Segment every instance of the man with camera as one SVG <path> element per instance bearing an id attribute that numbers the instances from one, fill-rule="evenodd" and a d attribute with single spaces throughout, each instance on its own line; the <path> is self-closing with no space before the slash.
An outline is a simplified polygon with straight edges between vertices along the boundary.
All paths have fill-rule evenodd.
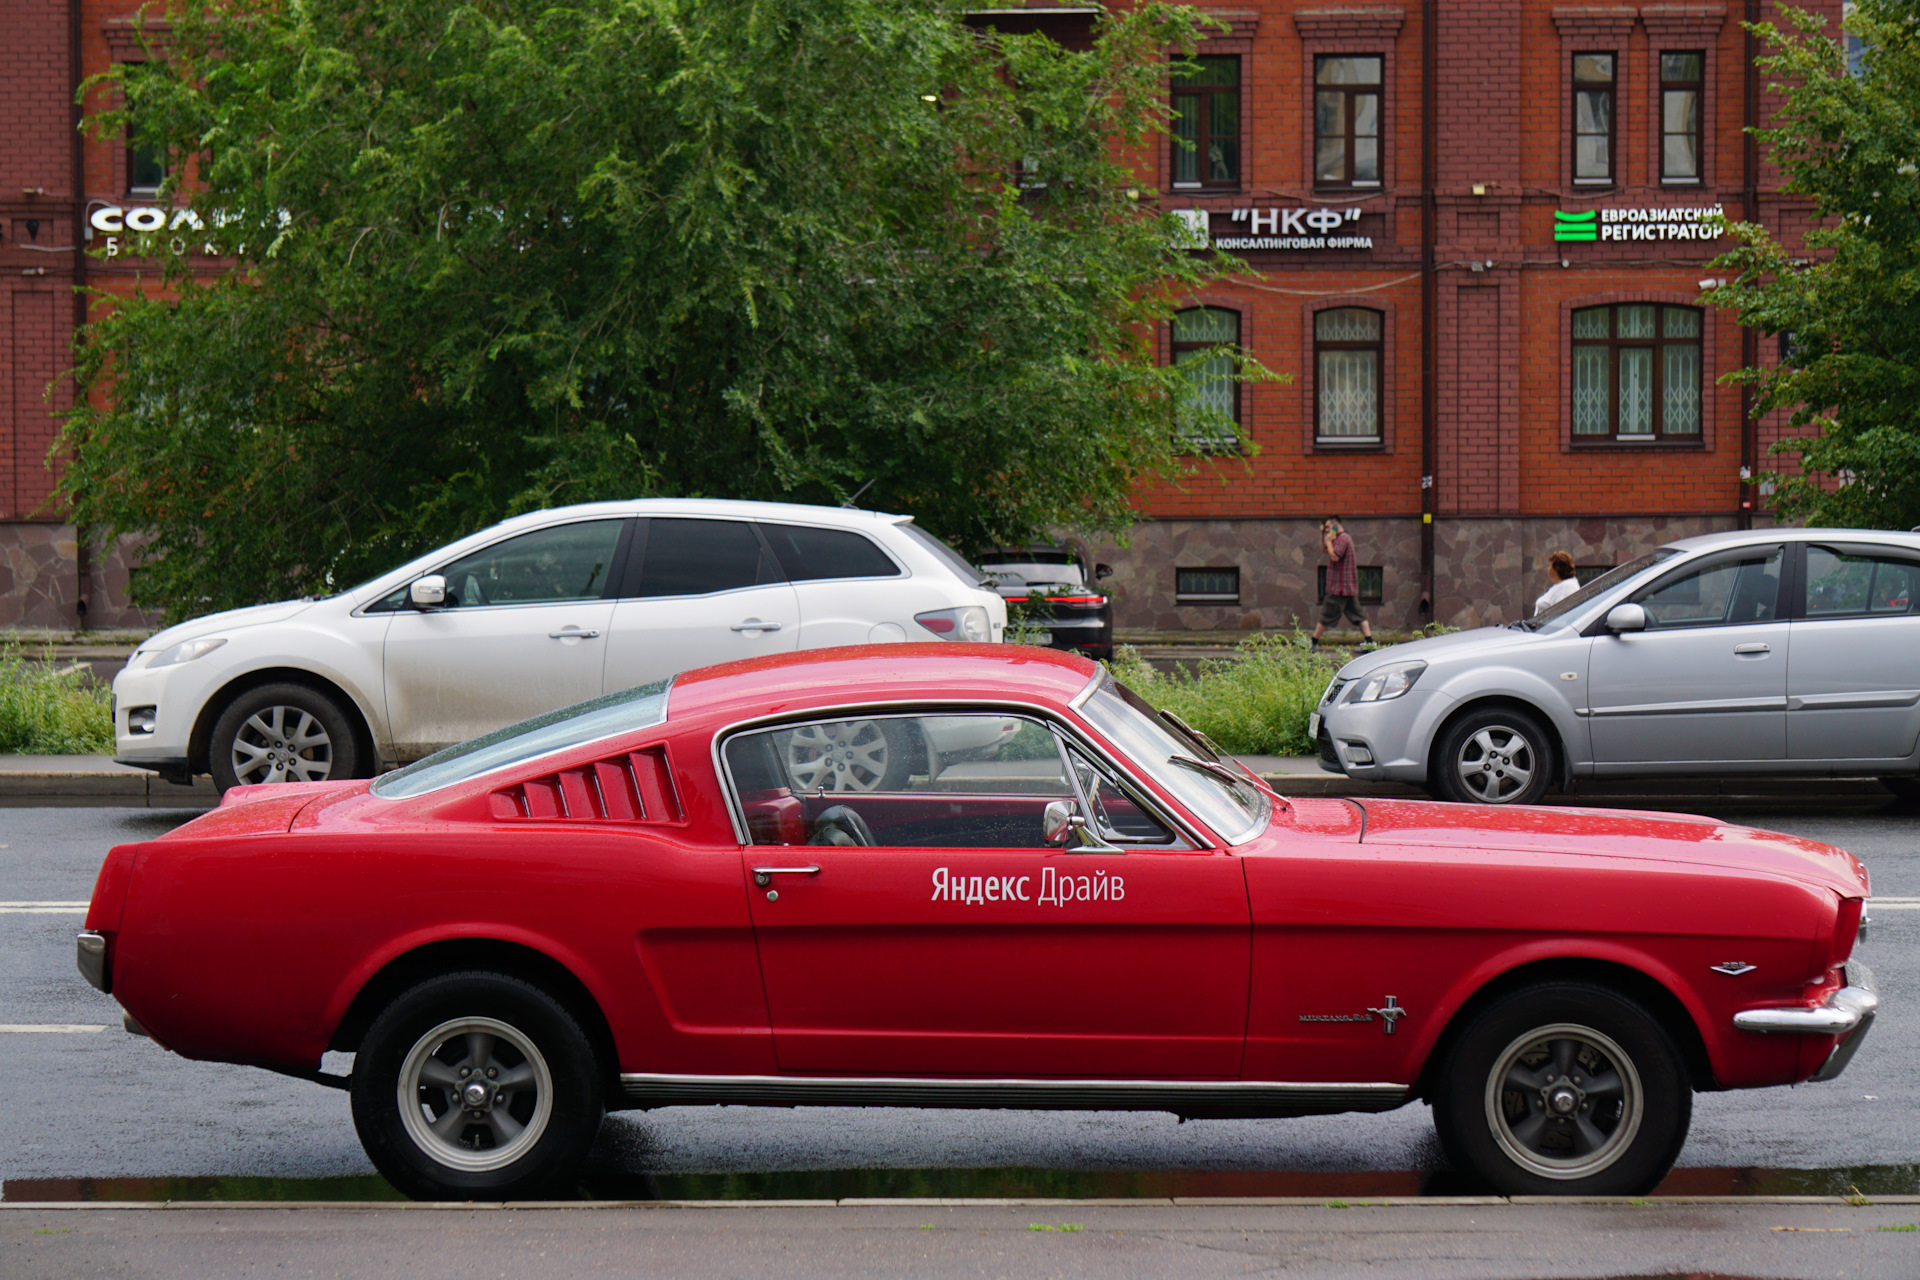
<path id="1" fill-rule="evenodd" d="M 1328 564 L 1320 619 L 1309 641 L 1309 647 L 1317 647 L 1326 628 L 1340 620 L 1342 615 L 1360 627 L 1363 651 L 1373 648 L 1370 625 L 1359 609 L 1356 556 L 1353 541 L 1337 516 L 1329 516 L 1321 525 L 1319 533 Z"/>

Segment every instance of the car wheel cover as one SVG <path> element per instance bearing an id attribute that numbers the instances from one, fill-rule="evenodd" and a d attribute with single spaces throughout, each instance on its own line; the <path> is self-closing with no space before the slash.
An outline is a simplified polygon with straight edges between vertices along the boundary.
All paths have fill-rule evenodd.
<path id="1" fill-rule="evenodd" d="M 1644 1118 L 1645 1098 L 1636 1067 L 1617 1043 L 1597 1030 L 1577 1024 L 1559 1023 L 1532 1030 L 1512 1041 L 1495 1059 L 1484 1088 L 1486 1118 L 1498 1147 L 1515 1165 L 1539 1177 L 1561 1181 L 1589 1178 L 1616 1163 L 1634 1142 Z"/>
<path id="2" fill-rule="evenodd" d="M 1494 804 L 1511 802 L 1530 787 L 1538 768 L 1538 756 L 1530 739 L 1517 729 L 1505 723 L 1482 726 L 1467 736 L 1455 753 L 1454 768 L 1459 783 L 1467 795 L 1477 802 Z"/>
<path id="3" fill-rule="evenodd" d="M 304 708 L 281 703 L 260 708 L 246 718 L 236 732 L 230 751 L 230 763 L 238 785 L 267 783 L 327 781 L 334 763 L 334 742 L 319 718 Z"/>
<path id="4" fill-rule="evenodd" d="M 405 1131 L 421 1152 L 436 1163 L 462 1172 L 479 1173 L 502 1169 L 525 1156 L 545 1134 L 552 1115 L 553 1083 L 546 1060 L 529 1037 L 509 1024 L 491 1018 L 469 1017 L 446 1021 L 421 1036 L 403 1060 L 397 1083 L 397 1102 Z M 477 1087 L 484 1097 L 467 1092 Z"/>
<path id="5" fill-rule="evenodd" d="M 786 746 L 787 766 L 795 791 L 873 791 L 881 785 L 891 761 L 891 745 L 877 719 L 804 725 L 792 731 Z"/>

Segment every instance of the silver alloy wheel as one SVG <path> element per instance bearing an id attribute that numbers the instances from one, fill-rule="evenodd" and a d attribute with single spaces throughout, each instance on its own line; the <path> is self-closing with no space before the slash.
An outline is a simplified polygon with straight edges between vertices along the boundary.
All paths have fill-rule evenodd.
<path id="1" fill-rule="evenodd" d="M 439 1164 L 465 1172 L 485 1172 L 503 1168 L 524 1156 L 544 1135 L 552 1114 L 553 1083 L 546 1061 L 531 1039 L 510 1025 L 492 1018 L 470 1017 L 443 1022 L 422 1036 L 404 1058 L 397 1082 L 398 1109 L 408 1135 L 424 1154 Z"/>
<path id="2" fill-rule="evenodd" d="M 1526 736 L 1510 726 L 1495 724 L 1478 729 L 1461 744 L 1454 765 L 1461 787 L 1478 802 L 1494 804 L 1509 802 L 1527 789 L 1538 766 L 1537 752 Z"/>
<path id="3" fill-rule="evenodd" d="M 239 784 L 323 781 L 330 777 L 335 757 L 334 743 L 320 720 L 302 707 L 280 704 L 264 707 L 247 718 L 236 732 L 230 754 L 233 772 Z"/>
<path id="4" fill-rule="evenodd" d="M 877 719 L 809 724 L 791 731 L 786 746 L 786 765 L 795 791 L 844 791 L 871 792 L 880 786 L 888 771 L 893 747 Z"/>
<path id="5" fill-rule="evenodd" d="M 1638 1133 L 1644 1114 L 1644 1097 L 1636 1067 L 1616 1042 L 1596 1030 L 1577 1024 L 1561 1023 L 1538 1028 L 1516 1039 L 1498 1056 L 1485 1084 L 1486 1119 L 1502 1152 L 1518 1166 L 1538 1176 L 1559 1181 L 1586 1178 L 1606 1169 L 1625 1153 Z"/>

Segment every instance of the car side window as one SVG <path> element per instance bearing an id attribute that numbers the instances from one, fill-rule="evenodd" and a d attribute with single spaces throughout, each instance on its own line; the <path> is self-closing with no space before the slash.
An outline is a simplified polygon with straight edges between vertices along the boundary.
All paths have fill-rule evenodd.
<path id="1" fill-rule="evenodd" d="M 902 575 L 899 567 L 873 542 L 856 532 L 765 522 L 759 526 L 773 550 L 787 578 L 792 582 L 869 577 L 896 577 Z"/>
<path id="2" fill-rule="evenodd" d="M 1887 616 L 1906 614 L 1913 610 L 1916 579 L 1920 579 L 1920 564 L 1899 559 L 1844 553 L 1824 546 L 1808 546 L 1806 616 L 1810 619 L 1844 616 L 1876 615 Z"/>
<path id="3" fill-rule="evenodd" d="M 1072 748 L 1071 757 L 1082 784 L 1076 789 L 1052 728 L 1023 714 L 971 713 L 880 716 L 810 721 L 736 735 L 725 744 L 724 757 L 753 844 L 1045 849 L 1044 814 L 1051 801 L 1068 801 L 1078 813 L 1085 794 L 1099 833 L 1117 844 L 1171 844 L 1177 838 L 1139 802 L 1108 766 Z"/>
<path id="4" fill-rule="evenodd" d="M 1761 549 L 1746 558 L 1720 561 L 1660 583 L 1633 599 L 1647 611 L 1647 630 L 1659 630 L 1745 624 L 1777 619 L 1782 548 Z"/>
<path id="5" fill-rule="evenodd" d="M 767 554 L 750 524 L 740 521 L 655 517 L 646 522 L 644 554 L 636 586 L 626 594 L 643 597 L 665 597 L 704 594 L 784 581 L 779 565 Z"/>
<path id="6" fill-rule="evenodd" d="M 592 600 L 603 597 L 624 521 L 616 519 L 581 522 L 532 531 L 506 540 L 454 562 L 441 570 L 446 580 L 445 607 L 462 609 L 487 606 Z"/>

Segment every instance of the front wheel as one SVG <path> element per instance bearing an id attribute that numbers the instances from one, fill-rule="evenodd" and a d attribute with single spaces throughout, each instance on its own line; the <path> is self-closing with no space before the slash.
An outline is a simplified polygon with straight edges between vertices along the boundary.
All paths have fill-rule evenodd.
<path id="1" fill-rule="evenodd" d="M 604 1116 L 600 1077 L 590 1042 L 569 1010 L 543 991 L 518 978 L 490 973 L 458 973 L 431 979 L 400 995 L 371 1024 L 357 1053 L 350 1091 L 354 1124 L 369 1157 L 387 1181 L 412 1198 L 430 1200 L 517 1199 L 563 1190 L 576 1177 Z"/>
<path id="2" fill-rule="evenodd" d="M 1432 771 L 1432 784 L 1445 800 L 1482 804 L 1532 804 L 1543 798 L 1550 780 L 1552 752 L 1547 731 L 1537 718 L 1527 712 L 1503 707 L 1473 712 L 1450 725 L 1439 739 Z"/>
<path id="3" fill-rule="evenodd" d="M 338 780 L 360 776 L 362 761 L 349 714 L 331 697 L 303 684 L 281 682 L 250 689 L 231 701 L 215 720 L 209 743 L 209 769 L 220 793 L 237 785 Z"/>
<path id="4" fill-rule="evenodd" d="M 1457 1166 L 1507 1195 L 1640 1195 L 1653 1190 L 1671 1167 L 1684 1144 L 1690 1120 L 1692 1091 L 1682 1059 L 1665 1029 L 1638 1004 L 1607 988 L 1580 982 L 1524 988 L 1499 1000 L 1477 1016 L 1453 1045 L 1433 1100 L 1435 1123 L 1443 1146 Z"/>

